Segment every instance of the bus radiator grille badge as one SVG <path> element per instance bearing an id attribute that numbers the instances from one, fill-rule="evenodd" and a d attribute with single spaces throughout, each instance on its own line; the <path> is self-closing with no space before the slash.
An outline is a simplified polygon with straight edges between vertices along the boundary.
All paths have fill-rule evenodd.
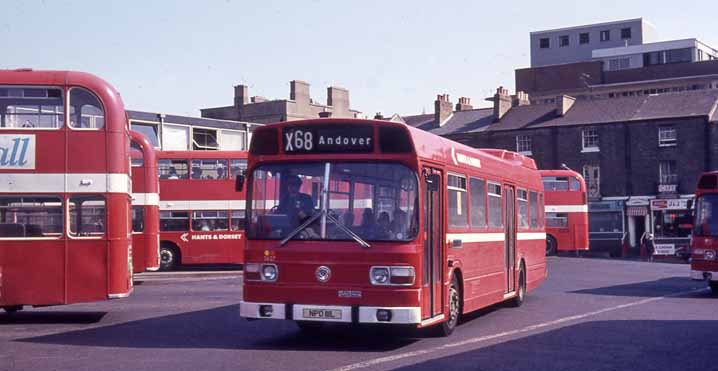
<path id="1" fill-rule="evenodd" d="M 318 281 L 322 283 L 328 282 L 331 277 L 331 270 L 329 267 L 325 266 L 320 266 L 315 270 L 315 275 Z"/>

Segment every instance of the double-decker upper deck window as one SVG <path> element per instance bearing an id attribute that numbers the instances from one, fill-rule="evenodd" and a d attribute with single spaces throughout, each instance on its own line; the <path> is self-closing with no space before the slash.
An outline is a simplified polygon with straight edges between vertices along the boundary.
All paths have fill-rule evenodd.
<path id="1" fill-rule="evenodd" d="M 192 166 L 191 179 L 227 179 L 227 160 L 211 159 L 204 159 L 200 160 L 192 160 Z"/>
<path id="2" fill-rule="evenodd" d="M 158 170 L 160 179 L 168 179 L 172 180 L 183 179 L 187 179 L 189 175 L 188 168 L 188 161 L 186 160 L 162 159 L 158 161 Z"/>
<path id="3" fill-rule="evenodd" d="M 105 121 L 105 114 L 101 102 L 94 94 L 87 90 L 82 88 L 72 88 L 70 91 L 70 125 L 72 128 L 85 129 L 100 129 L 104 127 Z"/>
<path id="4" fill-rule="evenodd" d="M 64 106 L 63 91 L 59 88 L 16 87 L 6 86 L 0 86 L 0 128 L 27 129 L 42 128 L 61 128 L 64 124 Z"/>
<path id="5" fill-rule="evenodd" d="M 487 225 L 486 216 L 486 180 L 470 177 L 470 218 L 472 227 L 484 227 Z"/>
<path id="6" fill-rule="evenodd" d="M 230 176 L 233 180 L 238 175 L 244 175 L 245 172 L 247 168 L 247 160 L 241 159 L 232 159 L 234 160 L 230 160 Z"/>
<path id="7" fill-rule="evenodd" d="M 62 201 L 59 197 L 53 196 L 2 196 L 0 199 L 0 238 L 25 238 L 52 237 L 56 238 L 62 236 L 63 224 L 63 208 Z"/>
<path id="8" fill-rule="evenodd" d="M 493 183 L 488 183 L 489 219 L 489 227 L 500 227 L 504 224 L 502 222 L 501 189 L 501 185 Z"/>
<path id="9" fill-rule="evenodd" d="M 69 232 L 71 236 L 78 237 L 99 237 L 105 234 L 106 217 L 105 198 L 101 195 L 76 195 L 69 198 L 69 213 L 70 225 Z"/>
<path id="10" fill-rule="evenodd" d="M 449 225 L 455 227 L 466 227 L 468 222 L 467 219 L 467 191 L 466 179 L 464 176 L 449 174 L 448 177 L 448 183 Z"/>
<path id="11" fill-rule="evenodd" d="M 677 142 L 677 133 L 675 127 L 671 126 L 664 127 L 658 127 L 658 138 L 660 147 L 672 146 L 676 146 Z"/>
<path id="12" fill-rule="evenodd" d="M 529 221 L 528 208 L 529 210 L 528 201 L 528 192 L 522 189 L 518 189 L 517 192 L 518 207 L 519 221 L 519 227 L 525 228 L 529 226 Z"/>

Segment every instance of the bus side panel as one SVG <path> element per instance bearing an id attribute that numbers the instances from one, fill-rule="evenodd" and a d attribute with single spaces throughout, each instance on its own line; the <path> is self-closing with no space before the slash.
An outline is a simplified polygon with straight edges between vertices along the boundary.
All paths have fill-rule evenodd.
<path id="1" fill-rule="evenodd" d="M 107 148 L 105 144 L 105 132 L 101 131 L 84 131 L 74 130 L 68 136 L 68 148 L 83 149 L 76 151 L 70 151 L 67 173 L 101 173 L 106 172 L 111 173 L 112 171 L 107 169 Z M 93 154 L 91 156 L 87 155 L 89 153 Z"/>
<path id="2" fill-rule="evenodd" d="M 517 254 L 523 258 L 526 266 L 526 275 L 527 291 L 530 291 L 538 287 L 546 278 L 546 271 L 545 240 L 541 239 L 536 239 L 534 240 L 528 240 L 520 241 L 517 248 Z"/>
<path id="3" fill-rule="evenodd" d="M 33 305 L 60 304 L 64 303 L 64 273 L 65 249 L 63 240 L 44 241 L 34 240 L 26 241 L 2 241 L 0 248 L 0 305 Z"/>
<path id="4" fill-rule="evenodd" d="M 110 243 L 105 266 L 107 270 L 108 290 L 108 294 L 114 297 L 123 296 L 128 295 L 132 287 L 131 245 L 132 241 L 131 230 L 131 207 L 129 195 L 120 193 L 108 194 L 107 221 L 107 237 Z"/>
<path id="5" fill-rule="evenodd" d="M 72 303 L 103 300 L 107 298 L 107 245 L 106 241 L 99 241 L 95 239 L 77 239 L 68 242 L 68 252 L 67 287 L 68 303 Z"/>
<path id="6" fill-rule="evenodd" d="M 504 254 L 503 249 L 503 242 L 476 242 L 463 244 L 462 249 L 450 249 L 450 254 L 456 254 L 462 260 L 462 270 L 464 278 L 464 305 L 463 312 L 467 313 L 503 300 L 503 284 L 504 280 L 503 265 Z"/>
<path id="7" fill-rule="evenodd" d="M 145 271 L 147 266 L 149 262 L 147 261 L 148 247 L 147 245 L 150 240 L 144 233 L 132 233 L 132 255 L 133 273 L 140 273 Z"/>

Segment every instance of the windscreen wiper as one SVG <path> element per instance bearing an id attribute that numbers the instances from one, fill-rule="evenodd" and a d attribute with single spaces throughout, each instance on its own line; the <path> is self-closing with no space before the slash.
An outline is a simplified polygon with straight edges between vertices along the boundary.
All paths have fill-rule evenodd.
<path id="1" fill-rule="evenodd" d="M 344 225 L 339 222 L 335 217 L 330 214 L 327 214 L 327 219 L 336 225 L 339 229 L 343 231 L 363 247 L 365 248 L 369 248 L 372 246 L 368 243 L 350 229 Z"/>
<path id="2" fill-rule="evenodd" d="M 306 220 L 295 229 L 290 232 L 284 239 L 280 241 L 280 246 L 284 246 L 285 244 L 299 233 L 326 213 L 325 209 L 315 214 Z"/>

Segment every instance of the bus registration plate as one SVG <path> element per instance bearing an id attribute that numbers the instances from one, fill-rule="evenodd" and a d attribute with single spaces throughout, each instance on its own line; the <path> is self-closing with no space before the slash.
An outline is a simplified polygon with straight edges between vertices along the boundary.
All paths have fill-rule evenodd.
<path id="1" fill-rule="evenodd" d="M 303 318 L 326 319 L 342 319 L 342 314 L 341 310 L 320 309 L 316 308 L 304 308 L 303 311 Z"/>

